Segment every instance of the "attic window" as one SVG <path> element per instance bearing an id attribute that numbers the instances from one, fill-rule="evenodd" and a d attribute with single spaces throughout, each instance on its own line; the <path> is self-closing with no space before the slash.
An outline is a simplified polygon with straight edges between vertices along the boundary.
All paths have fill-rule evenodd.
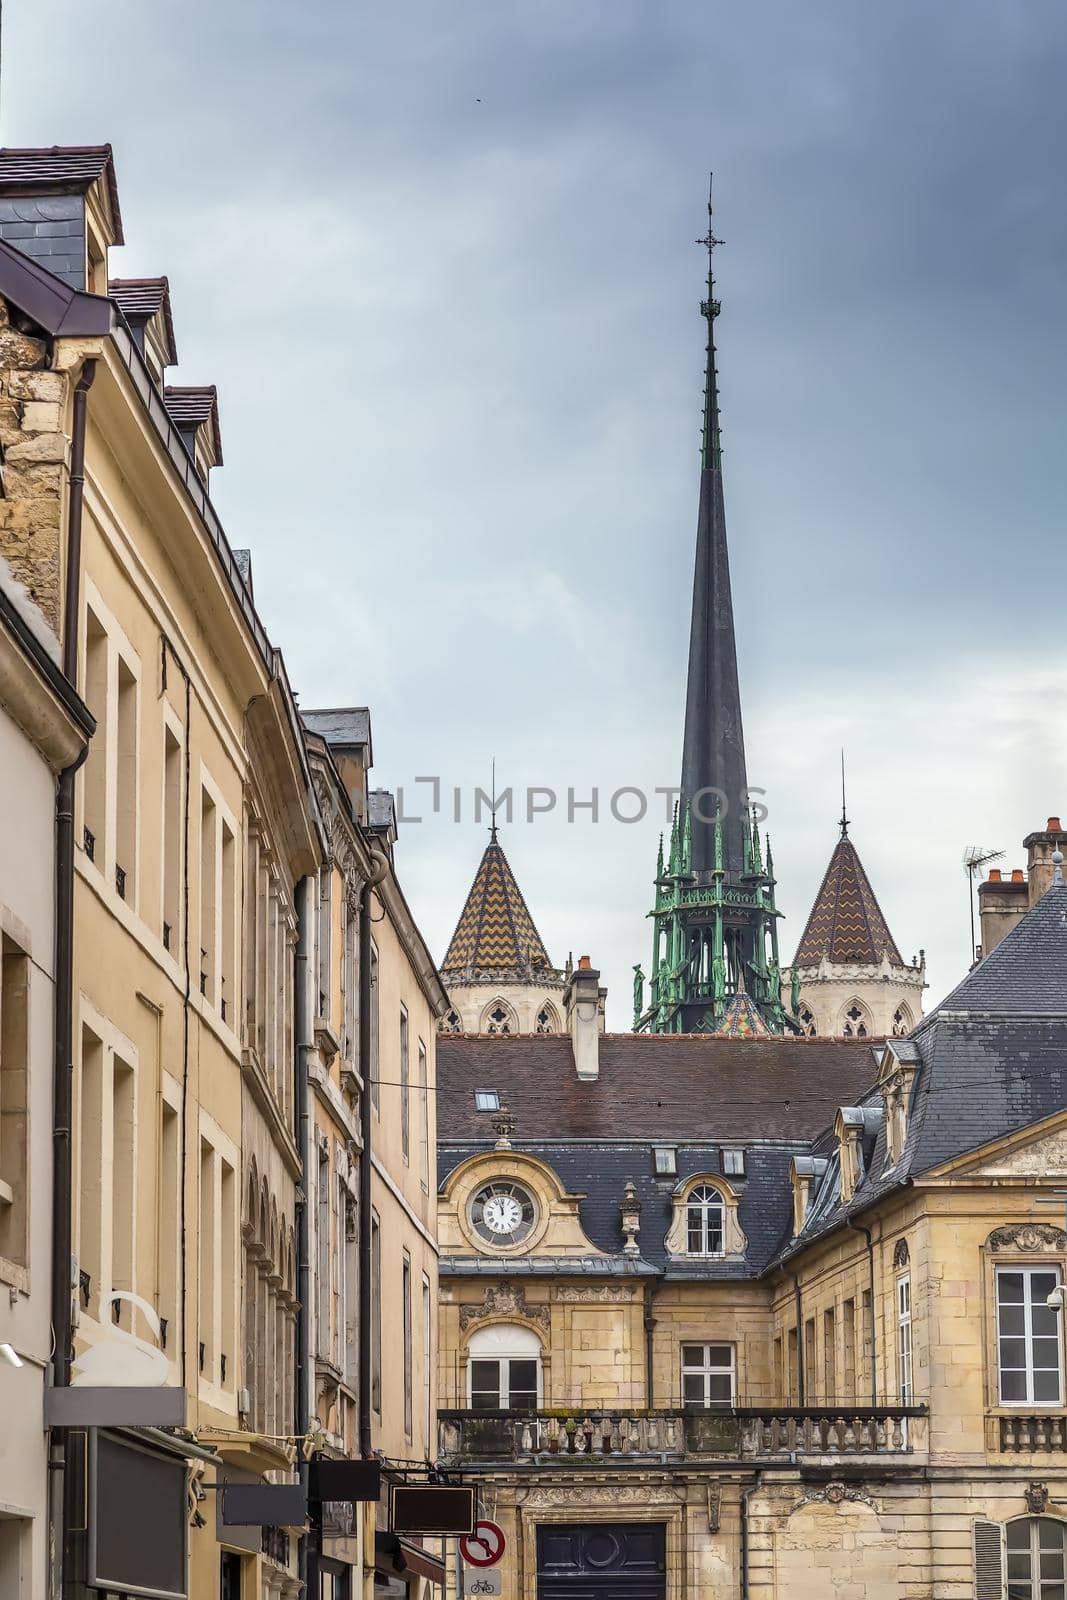
<path id="1" fill-rule="evenodd" d="M 475 1110 L 480 1113 L 496 1113 L 500 1108 L 499 1092 L 494 1090 L 474 1090 Z"/>
<path id="2" fill-rule="evenodd" d="M 672 1178 L 677 1175 L 677 1152 L 675 1147 L 654 1147 L 653 1154 L 653 1165 L 654 1173 L 657 1177 Z"/>
<path id="3" fill-rule="evenodd" d="M 745 1173 L 745 1152 L 741 1149 L 724 1149 L 722 1153 L 722 1170 L 725 1176 L 738 1176 L 743 1177 Z"/>

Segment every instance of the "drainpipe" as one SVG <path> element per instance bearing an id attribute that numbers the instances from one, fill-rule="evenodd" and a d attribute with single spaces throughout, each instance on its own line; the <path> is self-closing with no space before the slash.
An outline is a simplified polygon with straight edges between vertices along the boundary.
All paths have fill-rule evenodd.
<path id="1" fill-rule="evenodd" d="M 654 1410 L 654 1330 L 657 1322 L 653 1312 L 656 1284 L 651 1280 L 646 1280 L 644 1287 L 644 1311 L 643 1320 L 645 1343 L 646 1410 Z"/>
<path id="2" fill-rule="evenodd" d="M 868 1254 L 870 1306 L 869 1353 L 871 1380 L 871 1406 L 878 1406 L 878 1395 L 876 1351 L 875 1302 L 875 1268 L 872 1231 L 866 1227 L 853 1221 L 850 1217 L 845 1217 L 846 1225 L 850 1230 L 864 1234 Z"/>
<path id="3" fill-rule="evenodd" d="M 77 760 L 59 773 L 56 798 L 54 995 L 53 1142 L 51 1305 L 54 1350 L 52 1366 L 52 1384 L 65 1388 L 70 1382 L 72 1331 L 72 1139 L 74 875 L 74 777 L 90 751 L 87 743 Z M 62 665 L 69 683 L 77 686 L 84 468 L 88 392 L 95 375 L 95 359 L 84 363 L 73 397 L 66 545 L 67 567 L 64 599 Z M 57 1596 L 66 1587 L 74 1566 L 70 1477 L 66 1472 L 67 1430 L 54 1429 L 50 1439 L 52 1526 L 51 1585 Z"/>
<path id="4" fill-rule="evenodd" d="M 799 1407 L 803 1407 L 806 1401 L 805 1382 L 804 1336 L 802 1314 L 801 1290 L 798 1276 L 787 1267 L 783 1266 L 782 1270 L 793 1283 L 795 1303 L 797 1362 L 797 1398 Z"/>
<path id="5" fill-rule="evenodd" d="M 748 1600 L 750 1591 L 749 1586 L 749 1499 L 762 1487 L 763 1471 L 757 1469 L 752 1484 L 743 1490 L 740 1497 L 740 1600 Z"/>
<path id="6" fill-rule="evenodd" d="M 295 1072 L 295 1096 L 301 1175 L 296 1207 L 297 1239 L 297 1284 L 295 1434 L 303 1440 L 307 1435 L 311 1411 L 310 1348 L 310 1232 L 311 1114 L 309 1080 L 309 1058 L 313 1043 L 309 976 L 310 942 L 309 891 L 312 880 L 305 875 L 294 887 L 297 922 L 294 986 L 296 1029 Z M 299 1542 L 299 1572 L 306 1595 L 319 1599 L 319 1534 L 314 1517 L 310 1518 L 308 1535 Z M 310 1474 L 310 1462 L 301 1452 L 300 1479 L 307 1490 Z"/>
<path id="7" fill-rule="evenodd" d="M 372 1321 L 371 1242 L 372 1074 L 377 1072 L 377 1064 L 370 1061 L 371 1028 L 371 884 L 363 883 L 360 895 L 359 918 L 360 979 L 359 986 L 359 1060 L 363 1082 L 360 1106 L 360 1125 L 362 1148 L 360 1157 L 359 1214 L 359 1454 L 365 1460 L 373 1455 L 371 1412 L 371 1363 Z"/>

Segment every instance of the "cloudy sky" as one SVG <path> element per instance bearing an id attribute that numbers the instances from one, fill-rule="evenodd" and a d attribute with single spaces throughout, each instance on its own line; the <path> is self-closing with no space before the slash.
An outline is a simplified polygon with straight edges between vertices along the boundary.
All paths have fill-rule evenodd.
<path id="1" fill-rule="evenodd" d="M 649 960 L 647 912 L 659 816 L 625 826 L 604 813 L 615 789 L 673 784 L 679 763 L 698 466 L 704 207 L 708 167 L 715 169 L 720 364 L 728 506 L 750 779 L 766 788 L 790 955 L 837 834 L 839 747 L 847 750 L 852 831 L 905 957 L 925 945 L 934 999 L 965 970 L 968 945 L 965 846 L 1001 846 L 1019 864 L 1021 836 L 1067 805 L 1063 564 L 1064 505 L 1067 26 L 1062 0 L 900 0 L 893 6 L 678 0 L 300 0 L 6 0 L 0 129 L 6 143 L 113 142 L 128 242 L 112 271 L 170 274 L 181 366 L 177 381 L 219 383 L 226 462 L 213 491 L 233 543 L 252 547 L 257 601 L 305 705 L 370 703 L 378 783 L 407 790 L 401 875 L 435 954 L 442 955 L 486 837 L 470 804 L 496 758 L 499 785 L 551 787 L 561 797 L 555 814 L 504 828 L 505 844 L 554 960 L 589 951 L 610 985 L 610 1022 L 628 1026 L 632 963 Z M 567 823 L 567 795 L 597 788 L 603 815 Z M 429 775 L 444 785 L 442 814 L 429 815 Z"/>

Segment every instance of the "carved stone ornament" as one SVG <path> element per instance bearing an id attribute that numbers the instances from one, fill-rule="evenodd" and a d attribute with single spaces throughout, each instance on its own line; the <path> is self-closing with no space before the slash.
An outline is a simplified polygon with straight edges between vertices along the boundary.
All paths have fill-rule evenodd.
<path id="1" fill-rule="evenodd" d="M 992 1252 L 1013 1251 L 1035 1252 L 1039 1251 L 1064 1252 L 1067 1248 L 1067 1232 L 1060 1228 L 1045 1223 L 1025 1223 L 996 1229 L 989 1235 L 988 1246 Z"/>
<path id="2" fill-rule="evenodd" d="M 797 1510 L 809 1503 L 822 1503 L 836 1506 L 845 1503 L 862 1503 L 874 1508 L 874 1500 L 862 1487 L 837 1480 L 833 1480 L 821 1487 L 807 1490 L 801 1500 L 792 1509 Z"/>
<path id="3" fill-rule="evenodd" d="M 663 1483 L 635 1483 L 604 1485 L 587 1485 L 583 1483 L 564 1486 L 540 1487 L 531 1489 L 524 1502 L 526 1507 L 560 1507 L 572 1509 L 594 1506 L 639 1505 L 666 1501 L 685 1504 L 685 1493 Z"/>
<path id="4" fill-rule="evenodd" d="M 1034 1516 L 1040 1516 L 1044 1514 L 1048 1506 L 1050 1496 L 1047 1484 L 1035 1481 L 1029 1484 L 1025 1493 L 1025 1500 L 1028 1512 Z"/>
<path id="5" fill-rule="evenodd" d="M 910 1259 L 909 1248 L 906 1240 L 902 1238 L 897 1241 L 895 1246 L 893 1260 L 894 1268 L 901 1268 L 907 1266 Z"/>
<path id="6" fill-rule="evenodd" d="M 522 1287 L 506 1282 L 487 1285 L 482 1305 L 463 1304 L 460 1308 L 460 1330 L 466 1330 L 472 1322 L 500 1316 L 517 1316 L 529 1321 L 539 1323 L 547 1329 L 550 1324 L 551 1313 L 548 1305 L 528 1305 Z"/>
<path id="7" fill-rule="evenodd" d="M 707 1491 L 708 1529 L 709 1533 L 717 1533 L 720 1528 L 721 1490 L 718 1486 L 709 1485 Z"/>
<path id="8" fill-rule="evenodd" d="M 564 1285 L 557 1288 L 555 1298 L 559 1303 L 580 1304 L 622 1304 L 631 1303 L 636 1297 L 637 1291 L 633 1287 L 627 1286 L 595 1285 Z"/>

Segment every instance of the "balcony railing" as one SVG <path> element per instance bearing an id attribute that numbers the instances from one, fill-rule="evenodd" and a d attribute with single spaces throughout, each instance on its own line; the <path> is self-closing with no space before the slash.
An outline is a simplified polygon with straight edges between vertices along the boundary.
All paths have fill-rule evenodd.
<path id="1" fill-rule="evenodd" d="M 880 1406 L 723 1408 L 715 1409 L 681 1408 L 665 1411 L 610 1409 L 520 1411 L 453 1409 L 440 1412 L 440 1452 L 446 1463 L 476 1460 L 511 1462 L 617 1458 L 677 1458 L 715 1455 L 752 1460 L 801 1454 L 828 1456 L 908 1455 L 926 1446 L 926 1406 L 890 1402 Z"/>
<path id="2" fill-rule="evenodd" d="M 1021 1454 L 1035 1452 L 1067 1453 L 1067 1417 L 1063 1413 L 1002 1413 L 990 1420 L 994 1437 L 986 1442 L 1005 1453 Z"/>

